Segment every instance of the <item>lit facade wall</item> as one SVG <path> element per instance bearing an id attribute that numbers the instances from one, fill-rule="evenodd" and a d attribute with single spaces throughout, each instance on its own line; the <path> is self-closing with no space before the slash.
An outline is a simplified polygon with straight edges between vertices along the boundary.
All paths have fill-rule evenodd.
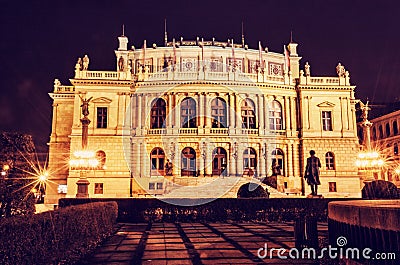
<path id="1" fill-rule="evenodd" d="M 297 44 L 291 42 L 283 54 L 249 49 L 241 45 L 219 42 L 190 42 L 168 43 L 167 47 L 144 48 L 137 50 L 127 50 L 128 39 L 122 35 L 116 55 L 116 71 L 94 71 L 84 69 L 77 63 L 71 87 L 62 85 L 56 80 L 51 96 L 54 100 L 52 133 L 50 140 L 50 167 L 54 170 L 60 168 L 48 190 L 47 201 L 53 204 L 61 196 L 75 197 L 81 172 L 68 167 L 68 159 L 73 157 L 73 152 L 81 148 L 81 98 L 92 98 L 89 104 L 89 131 L 88 148 L 94 151 L 102 151 L 106 154 L 103 167 L 84 173 L 89 181 L 89 197 L 123 197 L 138 196 L 143 193 L 166 193 L 170 191 L 165 185 L 157 186 L 166 174 L 165 167 L 168 158 L 172 163 L 172 172 L 166 178 L 180 184 L 193 178 L 238 177 L 252 174 L 259 179 L 271 176 L 273 162 L 279 163 L 282 176 L 278 177 L 278 189 L 287 192 L 299 192 L 305 187 L 307 194 L 310 189 L 302 181 L 308 151 L 314 149 L 322 164 L 320 193 L 327 197 L 360 196 L 360 183 L 355 166 L 355 161 L 359 146 L 356 132 L 354 86 L 350 85 L 348 74 L 334 77 L 312 77 L 308 69 L 300 70 L 300 58 L 297 52 Z M 56 192 L 59 184 L 67 184 L 67 194 L 61 194 Z"/>

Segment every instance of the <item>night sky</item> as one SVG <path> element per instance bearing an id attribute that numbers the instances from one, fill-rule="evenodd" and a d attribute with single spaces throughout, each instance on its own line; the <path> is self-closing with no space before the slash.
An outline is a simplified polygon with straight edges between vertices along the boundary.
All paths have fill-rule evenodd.
<path id="1" fill-rule="evenodd" d="M 54 78 L 59 78 L 64 85 L 69 85 L 68 79 L 73 77 L 75 64 L 78 57 L 88 54 L 90 58 L 89 70 L 115 70 L 115 58 L 114 51 L 118 46 L 117 38 L 121 33 L 121 25 L 125 23 L 125 34 L 129 39 L 129 44 L 140 48 L 146 38 L 149 47 L 153 42 L 163 46 L 164 18 L 167 18 L 169 39 L 182 37 L 187 40 L 199 37 L 224 41 L 232 37 L 236 43 L 241 43 L 241 24 L 243 20 L 246 42 L 250 48 L 257 49 L 259 40 L 272 51 L 281 53 L 283 45 L 289 42 L 293 30 L 293 40 L 299 44 L 298 53 L 302 56 L 301 67 L 308 61 L 311 66 L 311 76 L 336 76 L 335 67 L 340 61 L 350 73 L 351 83 L 356 85 L 356 98 L 377 103 L 394 101 L 400 90 L 400 33 L 400 1 L 358 1 L 354 0 L 338 1 L 316 0 L 312 1 L 242 0 L 219 1 L 185 0 L 163 1 L 154 0 L 130 1 L 46 1 L 0 1 L 0 27 L 1 31 L 0 52 L 0 130 L 27 132 L 32 134 L 39 151 L 45 151 L 51 128 L 51 100 L 47 93 L 52 92 Z"/>

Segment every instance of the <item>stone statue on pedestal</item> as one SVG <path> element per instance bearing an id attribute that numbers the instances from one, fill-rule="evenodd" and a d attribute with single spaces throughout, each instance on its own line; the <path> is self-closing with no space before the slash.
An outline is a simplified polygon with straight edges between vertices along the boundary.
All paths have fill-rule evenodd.
<path id="1" fill-rule="evenodd" d="M 343 65 L 340 64 L 342 63 L 338 63 L 337 68 L 336 66 L 336 71 L 339 77 L 345 77 L 345 69 Z"/>
<path id="2" fill-rule="evenodd" d="M 305 74 L 306 76 L 310 76 L 310 66 L 308 62 L 307 61 L 304 67 L 305 69 Z"/>
<path id="3" fill-rule="evenodd" d="M 82 101 L 82 106 L 81 104 L 82 110 L 82 115 L 86 117 L 87 116 L 89 115 L 89 104 L 90 100 L 94 97 L 90 97 L 89 99 L 83 99 L 83 97 L 79 95 L 79 97 L 80 97 Z"/>

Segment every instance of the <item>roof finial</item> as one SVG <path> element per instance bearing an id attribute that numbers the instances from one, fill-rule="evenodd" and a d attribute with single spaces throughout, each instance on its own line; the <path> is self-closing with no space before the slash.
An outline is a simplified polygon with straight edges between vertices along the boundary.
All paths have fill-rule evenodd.
<path id="1" fill-rule="evenodd" d="M 122 26 L 122 36 L 124 36 L 124 23 Z"/>
<path id="2" fill-rule="evenodd" d="M 293 43 L 293 33 L 291 29 L 290 34 L 290 43 Z"/>
<path id="3" fill-rule="evenodd" d="M 242 46 L 244 49 L 245 44 L 244 29 L 244 24 L 242 20 Z"/>
<path id="4" fill-rule="evenodd" d="M 167 33 L 167 20 L 165 17 L 164 22 L 164 44 L 166 48 L 167 45 L 167 40 L 168 42 Z"/>

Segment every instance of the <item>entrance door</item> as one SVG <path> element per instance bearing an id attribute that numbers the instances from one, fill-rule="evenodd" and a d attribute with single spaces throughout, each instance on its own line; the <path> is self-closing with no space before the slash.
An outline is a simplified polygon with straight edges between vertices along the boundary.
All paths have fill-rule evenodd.
<path id="1" fill-rule="evenodd" d="M 215 175 L 221 175 L 226 170 L 227 164 L 227 154 L 224 148 L 218 147 L 214 149 L 213 154 L 212 174 Z"/>

